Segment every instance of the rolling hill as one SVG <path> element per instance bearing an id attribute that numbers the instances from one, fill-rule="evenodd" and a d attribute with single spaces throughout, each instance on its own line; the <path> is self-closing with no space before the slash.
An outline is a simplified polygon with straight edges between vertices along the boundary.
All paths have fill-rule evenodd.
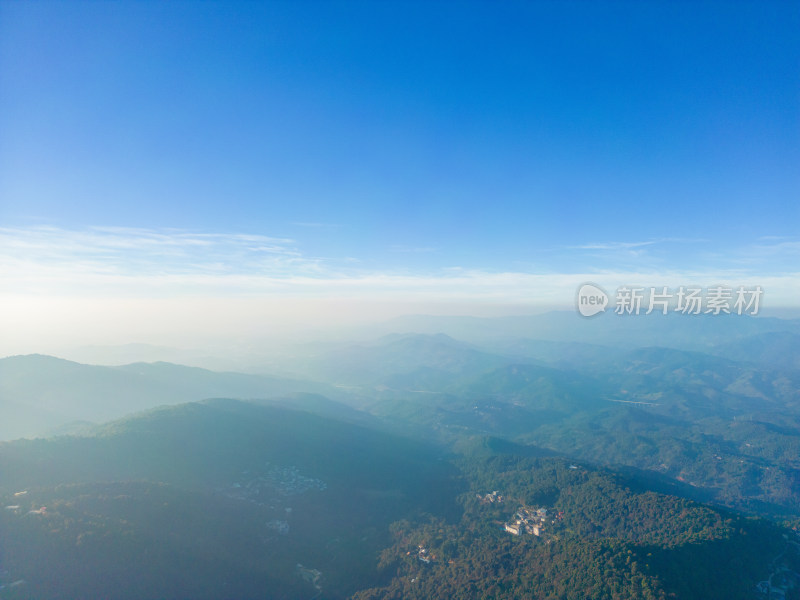
<path id="1" fill-rule="evenodd" d="M 791 567 L 796 558 L 786 530 L 766 521 L 748 519 L 652 489 L 636 471 L 619 474 L 500 439 L 465 437 L 452 449 L 295 409 L 219 399 L 155 409 L 98 427 L 84 435 L 0 443 L 0 557 L 0 598 L 226 598 L 309 599 L 521 597 L 561 598 L 590 593 L 594 599 L 751 599 L 757 582 Z M 545 507 L 549 515 L 539 534 L 511 535 L 502 526 L 525 507 Z M 493 489 L 502 499 L 488 503 L 485 496 Z"/>
<path id="2" fill-rule="evenodd" d="M 327 386 L 311 382 L 236 373 L 222 373 L 167 363 L 139 363 L 116 367 L 86 365 L 44 355 L 29 355 L 0 358 L 0 440 L 43 435 L 50 430 L 75 421 L 101 422 L 164 404 L 175 404 L 215 397 L 232 397 L 248 399 L 277 397 L 296 392 L 336 392 Z"/>
<path id="3" fill-rule="evenodd" d="M 327 597 L 344 597 L 369 581 L 378 582 L 374 561 L 378 551 L 388 543 L 388 524 L 422 511 L 457 515 L 455 467 L 442 460 L 441 450 L 426 443 L 297 410 L 222 399 L 159 408 L 99 427 L 86 435 L 0 443 L 0 505 L 0 554 L 3 558 L 3 572 L 25 582 L 25 593 L 38 598 L 84 597 L 131 598 L 195 597 L 310 598 L 318 592 L 306 579 L 315 568 L 322 570 Z"/>

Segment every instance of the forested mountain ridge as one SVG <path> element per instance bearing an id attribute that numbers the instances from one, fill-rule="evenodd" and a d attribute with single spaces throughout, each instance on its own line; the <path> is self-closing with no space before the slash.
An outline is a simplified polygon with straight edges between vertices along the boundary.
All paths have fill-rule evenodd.
<path id="1" fill-rule="evenodd" d="M 99 423 L 164 404 L 174 404 L 216 397 L 234 397 L 247 399 L 272 398 L 296 392 L 325 393 L 329 395 L 335 390 L 315 382 L 240 373 L 223 373 L 168 363 L 137 363 L 115 367 L 86 365 L 45 355 L 8 356 L 0 360 L 0 440 L 47 435 L 48 430 L 76 421 L 88 421 Z"/>
<path id="2" fill-rule="evenodd" d="M 646 469 L 692 485 L 704 496 L 743 510 L 780 515 L 800 515 L 800 430 L 796 416 L 800 413 L 800 373 L 781 364 L 770 364 L 756 353 L 746 362 L 703 352 L 653 346 L 604 352 L 596 347 L 572 344 L 557 346 L 547 365 L 533 357 L 522 363 L 508 354 L 506 364 L 473 369 L 468 373 L 454 373 L 427 367 L 396 373 L 377 386 L 365 376 L 361 387 L 351 388 L 363 408 L 380 417 L 410 424 L 409 428 L 423 428 L 447 441 L 468 433 L 493 435 L 540 446 L 568 455 L 608 465 L 626 465 Z M 587 363 L 575 365 L 574 356 L 585 356 Z M 794 356 L 800 355 L 800 348 L 785 347 Z M 559 352 L 573 355 L 572 359 L 560 360 Z M 531 346 L 521 343 L 516 350 Z"/>
<path id="3" fill-rule="evenodd" d="M 296 563 L 325 570 L 325 594 L 338 599 L 377 578 L 372 559 L 388 541 L 388 524 L 422 510 L 446 515 L 458 513 L 456 468 L 442 459 L 442 450 L 429 444 L 302 411 L 230 400 L 214 400 L 156 409 L 99 427 L 85 435 L 0 443 L 0 505 L 0 553 L 5 571 L 26 582 L 27 597 L 103 597 L 107 598 L 220 597 L 263 598 L 267 589 L 271 598 L 312 597 L 314 590 L 296 571 Z"/>
<path id="4" fill-rule="evenodd" d="M 749 519 L 650 489 L 647 479 L 595 468 L 500 440 L 466 438 L 452 449 L 297 410 L 226 400 L 214 400 L 157 409 L 94 429 L 89 435 L 0 443 L 0 538 L 4 575 L 0 574 L 0 585 L 24 581 L 2 597 L 211 598 L 331 598 L 428 597 L 573 598 L 590 593 L 592 598 L 753 598 L 755 583 L 770 575 L 771 561 L 787 551 L 786 530 L 766 521 Z M 549 517 L 539 535 L 514 535 L 502 529 L 522 507 L 545 508 Z M 502 502 L 485 500 L 492 490 L 500 494 Z M 795 560 L 787 553 L 781 563 Z"/>
<path id="5" fill-rule="evenodd" d="M 606 471 L 589 470 L 560 459 L 524 458 L 512 455 L 494 455 L 460 464 L 473 489 L 459 497 L 465 508 L 461 521 L 453 524 L 434 518 L 396 523 L 393 527 L 394 544 L 382 553 L 380 567 L 393 578 L 389 584 L 355 594 L 359 600 L 378 598 L 586 598 L 627 598 L 646 599 L 691 598 L 748 599 L 757 597 L 754 584 L 771 572 L 775 558 L 787 559 L 795 570 L 800 564 L 795 548 L 775 525 L 714 510 L 690 501 L 645 490 L 637 482 Z M 546 514 L 534 532 L 516 533 L 502 527 L 524 511 L 546 510 Z"/>
<path id="6" fill-rule="evenodd" d="M 645 323 L 644 328 L 662 332 L 665 345 L 622 343 L 619 335 L 608 343 L 504 337 L 477 336 L 467 341 L 439 333 L 402 333 L 368 341 L 334 344 L 306 356 L 293 356 L 295 378 L 210 371 L 162 363 L 97 367 L 41 356 L 0 359 L 0 429 L 62 424 L 65 435 L 0 442 L 0 597 L 215 598 L 545 598 L 766 600 L 764 581 L 794 600 L 800 596 L 795 527 L 800 526 L 800 376 L 796 333 L 775 331 L 773 322 L 721 321 L 700 320 L 694 345 L 681 347 L 683 320 Z M 85 422 L 106 417 L 128 415 L 100 425 Z"/>

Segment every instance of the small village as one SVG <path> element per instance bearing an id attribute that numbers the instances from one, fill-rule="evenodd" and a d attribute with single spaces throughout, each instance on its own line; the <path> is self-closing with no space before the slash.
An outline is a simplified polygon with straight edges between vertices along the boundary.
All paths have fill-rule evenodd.
<path id="1" fill-rule="evenodd" d="M 296 466 L 277 466 L 267 463 L 263 474 L 256 475 L 248 470 L 241 472 L 241 480 L 219 490 L 229 497 L 248 501 L 263 505 L 269 505 L 275 502 L 276 496 L 289 497 L 312 491 L 323 491 L 327 489 L 327 484 L 320 480 L 303 475 Z"/>
<path id="2" fill-rule="evenodd" d="M 12 505 L 6 505 L 4 509 L 15 514 L 40 515 L 47 515 L 47 509 L 45 506 L 35 505 L 28 510 L 23 510 L 22 505 L 18 504 L 14 504 Z M 13 494 L 14 499 L 17 501 L 23 500 L 28 494 L 27 489 Z M 40 506 L 37 508 L 34 506 Z"/>
<path id="3" fill-rule="evenodd" d="M 523 504 L 518 509 L 510 520 L 502 523 L 504 531 L 516 536 L 525 534 L 538 536 L 542 536 L 546 528 L 549 519 L 551 525 L 562 521 L 564 516 L 563 511 L 550 512 L 544 507 L 530 507 Z M 483 504 L 501 504 L 505 502 L 505 498 L 500 492 L 496 490 L 486 494 L 477 494 L 477 498 Z"/>
<path id="4" fill-rule="evenodd" d="M 327 490 L 327 484 L 321 480 L 305 476 L 294 466 L 276 466 L 266 463 L 264 473 L 255 476 L 250 470 L 242 471 L 240 480 L 216 490 L 230 498 L 250 502 L 273 510 L 274 517 L 266 522 L 266 528 L 270 531 L 285 537 L 289 532 L 293 507 L 289 505 L 289 498 L 313 491 L 321 492 Z"/>
<path id="5" fill-rule="evenodd" d="M 420 544 L 417 551 L 417 557 L 421 562 L 428 563 L 434 562 L 436 559 L 436 555 L 429 553 L 428 549 L 424 545 Z"/>
<path id="6" fill-rule="evenodd" d="M 504 498 L 498 491 L 494 491 L 485 495 L 477 494 L 477 498 L 484 504 L 488 503 L 491 504 L 500 504 L 504 502 Z"/>
<path id="7" fill-rule="evenodd" d="M 532 535 L 539 537 L 544 536 L 547 528 L 562 521 L 564 517 L 563 511 L 557 511 L 553 513 L 544 507 L 532 507 L 521 505 L 511 519 L 501 523 L 505 531 L 515 536 Z M 414 556 L 422 563 L 430 564 L 437 561 L 437 555 L 431 552 L 425 544 L 419 544 L 417 548 L 406 552 L 406 556 Z M 476 498 L 484 505 L 500 505 L 506 503 L 506 497 L 497 490 L 484 494 L 476 494 Z M 452 558 L 449 562 L 453 562 Z"/>
<path id="8" fill-rule="evenodd" d="M 307 568 L 302 565 L 299 562 L 296 566 L 297 573 L 300 578 L 313 586 L 317 593 L 312 598 L 318 597 L 322 592 L 322 572 L 317 569 Z"/>
<path id="9" fill-rule="evenodd" d="M 0 568 L 0 598 L 5 597 L 5 592 L 23 587 L 27 585 L 27 581 L 13 576 L 6 570 Z M 24 518 L 28 515 L 36 515 L 47 516 L 47 509 L 45 506 L 33 505 L 26 511 L 21 504 L 9 504 L 4 506 L 4 510 Z M 29 493 L 26 489 L 13 494 L 14 502 L 24 502 Z"/>
<path id="10" fill-rule="evenodd" d="M 537 536 L 543 532 L 546 524 L 548 512 L 546 508 L 536 508 L 520 507 L 511 521 L 504 524 L 504 530 L 513 535 L 531 534 Z"/>

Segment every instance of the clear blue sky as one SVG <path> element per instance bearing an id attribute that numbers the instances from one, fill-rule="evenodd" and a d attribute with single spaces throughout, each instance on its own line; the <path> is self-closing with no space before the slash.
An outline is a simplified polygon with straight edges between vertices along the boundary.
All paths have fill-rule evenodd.
<path id="1" fill-rule="evenodd" d="M 489 273 L 584 273 L 606 269 L 762 273 L 784 278 L 798 271 L 800 248 L 800 2 L 501 2 L 0 2 L 0 226 L 9 229 L 7 247 L 21 248 L 46 225 L 60 236 L 82 235 L 92 228 L 136 228 L 157 236 L 174 229 L 184 233 L 277 238 L 298 265 L 323 264 L 340 277 L 351 268 L 373 275 L 436 275 L 453 268 Z M 128 274 L 147 260 L 114 255 Z M 225 267 L 225 256 L 207 258 Z M 99 260 L 104 252 L 84 249 Z"/>

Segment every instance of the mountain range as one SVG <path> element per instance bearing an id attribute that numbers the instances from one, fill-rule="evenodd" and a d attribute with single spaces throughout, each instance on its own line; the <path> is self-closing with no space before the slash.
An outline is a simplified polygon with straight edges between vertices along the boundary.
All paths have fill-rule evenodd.
<path id="1" fill-rule="evenodd" d="M 800 560 L 794 540 L 800 524 L 800 335 L 795 321 L 745 318 L 616 319 L 610 315 L 569 324 L 572 315 L 510 319 L 411 318 L 393 322 L 394 333 L 294 350 L 270 364 L 279 374 L 222 372 L 162 362 L 99 367 L 41 355 L 0 358 L 0 543 L 0 598 L 251 598 L 571 598 L 759 598 L 759 581 L 793 599 L 800 593 Z M 516 538 L 504 528 L 521 508 L 538 506 L 555 512 L 543 535 Z M 561 338 L 546 338 L 561 327 Z"/>

